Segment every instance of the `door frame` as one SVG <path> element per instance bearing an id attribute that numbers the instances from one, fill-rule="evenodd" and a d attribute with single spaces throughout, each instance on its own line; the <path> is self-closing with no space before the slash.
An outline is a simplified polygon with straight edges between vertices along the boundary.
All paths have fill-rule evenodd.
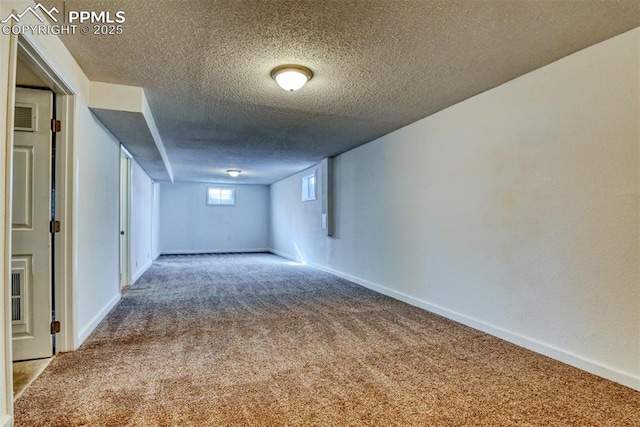
<path id="1" fill-rule="evenodd" d="M 131 163 L 133 156 L 121 143 L 120 148 L 120 248 L 120 291 L 131 284 L 131 241 L 130 237 L 131 223 L 131 196 L 132 170 Z"/>
<path id="2" fill-rule="evenodd" d="M 61 232 L 57 234 L 55 241 L 54 276 L 56 309 L 56 319 L 61 322 L 61 330 L 56 337 L 56 353 L 75 349 L 75 338 L 73 283 L 76 276 L 74 234 L 75 210 L 73 169 L 74 160 L 73 141 L 75 102 L 75 92 L 25 35 L 12 35 L 9 41 L 9 71 L 7 85 L 7 104 L 5 145 L 4 208 L 4 257 L 3 262 L 6 267 L 4 281 L 5 285 L 2 289 L 4 297 L 4 343 L 5 385 L 4 396 L 7 413 L 13 415 L 13 387 L 12 380 L 13 370 L 12 357 L 10 277 L 11 267 L 11 240 L 13 125 L 17 63 L 18 57 L 56 94 L 54 104 L 56 118 L 62 122 L 61 131 L 56 134 L 56 157 L 55 161 L 56 173 L 56 218 L 62 223 Z"/>

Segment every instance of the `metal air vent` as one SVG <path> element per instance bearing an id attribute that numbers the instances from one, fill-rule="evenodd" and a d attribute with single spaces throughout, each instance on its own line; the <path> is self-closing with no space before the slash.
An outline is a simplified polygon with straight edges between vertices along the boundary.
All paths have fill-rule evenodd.
<path id="1" fill-rule="evenodd" d="M 14 118 L 14 131 L 26 131 L 33 132 L 37 131 L 37 104 L 20 103 L 16 103 L 15 107 Z"/>
<path id="2" fill-rule="evenodd" d="M 14 322 L 24 320 L 22 319 L 23 313 L 23 304 L 22 297 L 23 289 L 22 278 L 22 274 L 18 273 L 11 273 L 11 295 L 12 321 Z"/>

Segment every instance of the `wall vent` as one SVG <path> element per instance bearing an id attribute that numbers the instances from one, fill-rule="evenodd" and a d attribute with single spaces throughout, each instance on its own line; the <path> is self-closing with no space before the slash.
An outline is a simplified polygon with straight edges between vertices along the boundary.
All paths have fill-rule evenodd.
<path id="1" fill-rule="evenodd" d="M 16 103 L 14 113 L 14 131 L 26 131 L 33 132 L 37 131 L 37 104 L 20 103 Z"/>
<path id="2" fill-rule="evenodd" d="M 22 273 L 11 273 L 11 297 L 12 321 L 21 321 L 23 316 L 22 303 L 23 292 Z"/>

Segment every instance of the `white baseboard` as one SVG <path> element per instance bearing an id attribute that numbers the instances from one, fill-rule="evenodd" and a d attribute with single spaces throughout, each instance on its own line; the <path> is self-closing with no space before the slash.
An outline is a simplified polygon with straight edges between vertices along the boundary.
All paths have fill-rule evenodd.
<path id="1" fill-rule="evenodd" d="M 266 252 L 270 252 L 270 249 L 266 248 L 256 248 L 254 249 L 195 249 L 181 250 L 183 249 L 175 250 L 165 250 L 161 251 L 161 255 L 175 255 L 198 254 L 209 254 L 232 253 L 247 253 Z"/>
<path id="2" fill-rule="evenodd" d="M 149 260 L 139 271 L 132 276 L 131 280 L 131 284 L 134 284 L 144 273 L 152 264 L 154 262 L 151 260 Z"/>
<path id="3" fill-rule="evenodd" d="M 268 251 L 275 255 L 294 261 L 299 262 L 304 262 L 294 256 L 272 249 L 269 249 Z M 321 269 L 323 268 L 319 267 L 316 267 L 314 264 L 314 267 Z"/>
<path id="4" fill-rule="evenodd" d="M 100 312 L 96 314 L 92 320 L 85 327 L 81 329 L 74 344 L 74 350 L 78 348 L 86 339 L 106 316 L 115 306 L 119 302 L 121 298 L 121 294 L 119 293 L 109 301 L 103 308 Z"/>
<path id="5" fill-rule="evenodd" d="M 468 316 L 391 289 L 331 268 L 312 263 L 306 263 L 307 265 L 337 276 L 377 292 L 455 321 L 530 350 L 536 352 L 588 372 L 621 384 L 636 390 L 640 391 L 640 376 L 636 376 L 602 364 L 556 347 Z M 285 253 L 271 249 L 270 251 L 276 255 L 299 262 L 303 261 Z"/>

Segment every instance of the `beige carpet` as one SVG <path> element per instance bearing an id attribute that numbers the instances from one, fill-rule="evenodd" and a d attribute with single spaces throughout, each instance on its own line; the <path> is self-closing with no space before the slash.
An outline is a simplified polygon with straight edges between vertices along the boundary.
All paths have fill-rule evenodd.
<path id="1" fill-rule="evenodd" d="M 640 426 L 640 393 L 615 384 L 324 273 L 266 254 L 207 256 L 162 256 L 143 277 L 124 294 L 121 302 L 78 351 L 58 356 L 15 404 L 16 426 L 513 426 Z"/>

